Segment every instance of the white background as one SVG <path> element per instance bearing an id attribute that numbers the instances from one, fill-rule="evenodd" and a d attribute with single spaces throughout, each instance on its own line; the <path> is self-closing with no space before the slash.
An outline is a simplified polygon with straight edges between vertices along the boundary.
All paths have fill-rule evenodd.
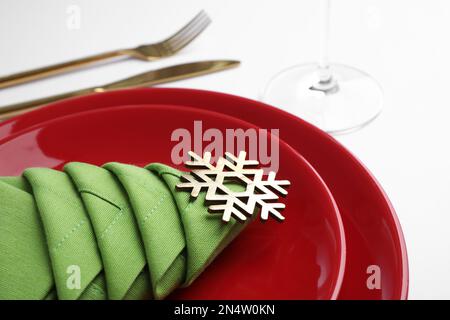
<path id="1" fill-rule="evenodd" d="M 450 87 L 450 0 L 332 0 L 331 55 L 333 61 L 352 65 L 368 72 L 380 82 L 384 89 L 384 109 L 380 117 L 365 129 L 337 138 L 363 161 L 379 180 L 396 208 L 406 239 L 409 257 L 410 277 L 410 299 L 450 299 L 450 145 Z M 104 51 L 160 40 L 181 26 L 201 9 L 205 9 L 212 17 L 213 23 L 198 40 L 177 56 L 152 63 L 131 60 L 107 65 L 7 90 L 0 90 L 0 105 L 108 82 L 151 69 L 180 62 L 216 58 L 240 59 L 243 63 L 239 69 L 177 83 L 170 86 L 201 88 L 231 93 L 257 99 L 261 89 L 274 73 L 293 64 L 314 61 L 318 53 L 319 7 L 318 0 L 206 0 L 202 1 L 170 0 L 87 0 L 83 1 L 51 0 L 0 0 L 0 75 L 7 74 Z M 73 30 L 67 27 L 68 14 L 66 9 L 74 3 L 81 9 L 81 28 Z"/>

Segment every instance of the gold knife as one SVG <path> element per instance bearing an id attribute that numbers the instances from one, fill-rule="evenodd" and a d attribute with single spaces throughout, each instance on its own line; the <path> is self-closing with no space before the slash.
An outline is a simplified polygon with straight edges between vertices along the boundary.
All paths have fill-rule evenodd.
<path id="1" fill-rule="evenodd" d="M 236 67 L 241 63 L 239 61 L 231 60 L 213 60 L 209 61 L 203 61 L 181 64 L 154 70 L 136 75 L 128 78 L 100 86 L 83 89 L 34 100 L 0 107 L 0 120 L 5 120 L 12 117 L 31 110 L 48 103 L 68 98 L 96 92 L 102 92 L 120 89 L 142 87 L 149 86 L 195 77 Z"/>

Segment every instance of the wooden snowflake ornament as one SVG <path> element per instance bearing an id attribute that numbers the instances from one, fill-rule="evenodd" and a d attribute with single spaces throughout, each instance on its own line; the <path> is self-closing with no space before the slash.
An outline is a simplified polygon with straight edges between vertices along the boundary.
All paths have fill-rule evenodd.
<path id="1" fill-rule="evenodd" d="M 265 180 L 264 170 L 255 168 L 260 163 L 255 160 L 246 160 L 246 152 L 240 151 L 238 158 L 229 153 L 225 153 L 225 158 L 220 157 L 215 166 L 211 163 L 211 153 L 207 152 L 204 154 L 203 158 L 190 150 L 189 154 L 193 160 L 185 163 L 187 167 L 193 168 L 190 174 L 186 174 L 181 177 L 182 181 L 176 186 L 180 189 L 191 189 L 191 197 L 197 197 L 202 189 L 206 189 L 206 200 L 209 204 L 209 211 L 213 213 L 222 213 L 222 220 L 228 222 L 232 216 L 239 221 L 243 222 L 256 211 L 256 208 L 261 208 L 260 218 L 264 221 L 268 220 L 269 214 L 282 222 L 285 218 L 279 211 L 285 208 L 285 204 L 276 202 L 279 198 L 277 193 L 283 196 L 287 195 L 287 190 L 282 186 L 289 186 L 290 182 L 286 180 L 275 180 L 276 172 L 270 172 Z M 236 182 L 246 189 L 242 191 L 233 191 L 227 187 L 227 182 Z"/>

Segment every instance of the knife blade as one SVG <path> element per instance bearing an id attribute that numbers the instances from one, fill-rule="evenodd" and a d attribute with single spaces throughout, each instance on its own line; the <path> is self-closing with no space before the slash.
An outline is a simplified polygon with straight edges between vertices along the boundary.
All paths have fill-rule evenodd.
<path id="1" fill-rule="evenodd" d="M 116 81 L 103 85 L 74 91 L 15 104 L 0 107 L 0 120 L 4 120 L 48 103 L 68 98 L 96 92 L 102 92 L 121 89 L 143 87 L 196 77 L 233 68 L 238 66 L 241 62 L 234 60 L 212 60 L 208 61 L 202 61 L 180 64 L 162 68 L 146 72 L 124 79 Z"/>

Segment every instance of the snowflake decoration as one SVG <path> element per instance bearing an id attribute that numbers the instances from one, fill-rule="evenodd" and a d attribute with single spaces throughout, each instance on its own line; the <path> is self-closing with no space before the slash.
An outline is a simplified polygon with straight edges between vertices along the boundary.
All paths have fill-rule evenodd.
<path id="1" fill-rule="evenodd" d="M 266 221 L 271 213 L 275 219 L 282 220 L 286 219 L 281 215 L 280 210 L 285 208 L 285 204 L 276 202 L 279 198 L 276 192 L 284 196 L 287 195 L 287 191 L 281 186 L 287 186 L 291 183 L 286 180 L 275 180 L 276 172 L 271 172 L 267 175 L 267 179 L 263 180 L 264 176 L 263 169 L 259 169 L 253 168 L 260 163 L 255 160 L 246 160 L 246 152 L 240 151 L 238 158 L 226 151 L 225 158 L 220 157 L 215 166 L 211 163 L 211 153 L 206 151 L 203 158 L 190 150 L 189 154 L 192 158 L 192 161 L 186 161 L 185 165 L 192 168 L 191 173 L 183 175 L 181 179 L 185 181 L 180 183 L 176 186 L 181 189 L 191 189 L 191 196 L 196 198 L 202 189 L 207 189 L 206 197 L 206 201 L 210 202 L 209 211 L 213 213 L 222 213 L 222 220 L 228 222 L 232 216 L 240 221 L 244 221 L 255 212 L 257 207 L 261 208 L 261 219 Z M 225 183 L 229 181 L 237 182 L 245 187 L 245 191 L 231 191 Z"/>

